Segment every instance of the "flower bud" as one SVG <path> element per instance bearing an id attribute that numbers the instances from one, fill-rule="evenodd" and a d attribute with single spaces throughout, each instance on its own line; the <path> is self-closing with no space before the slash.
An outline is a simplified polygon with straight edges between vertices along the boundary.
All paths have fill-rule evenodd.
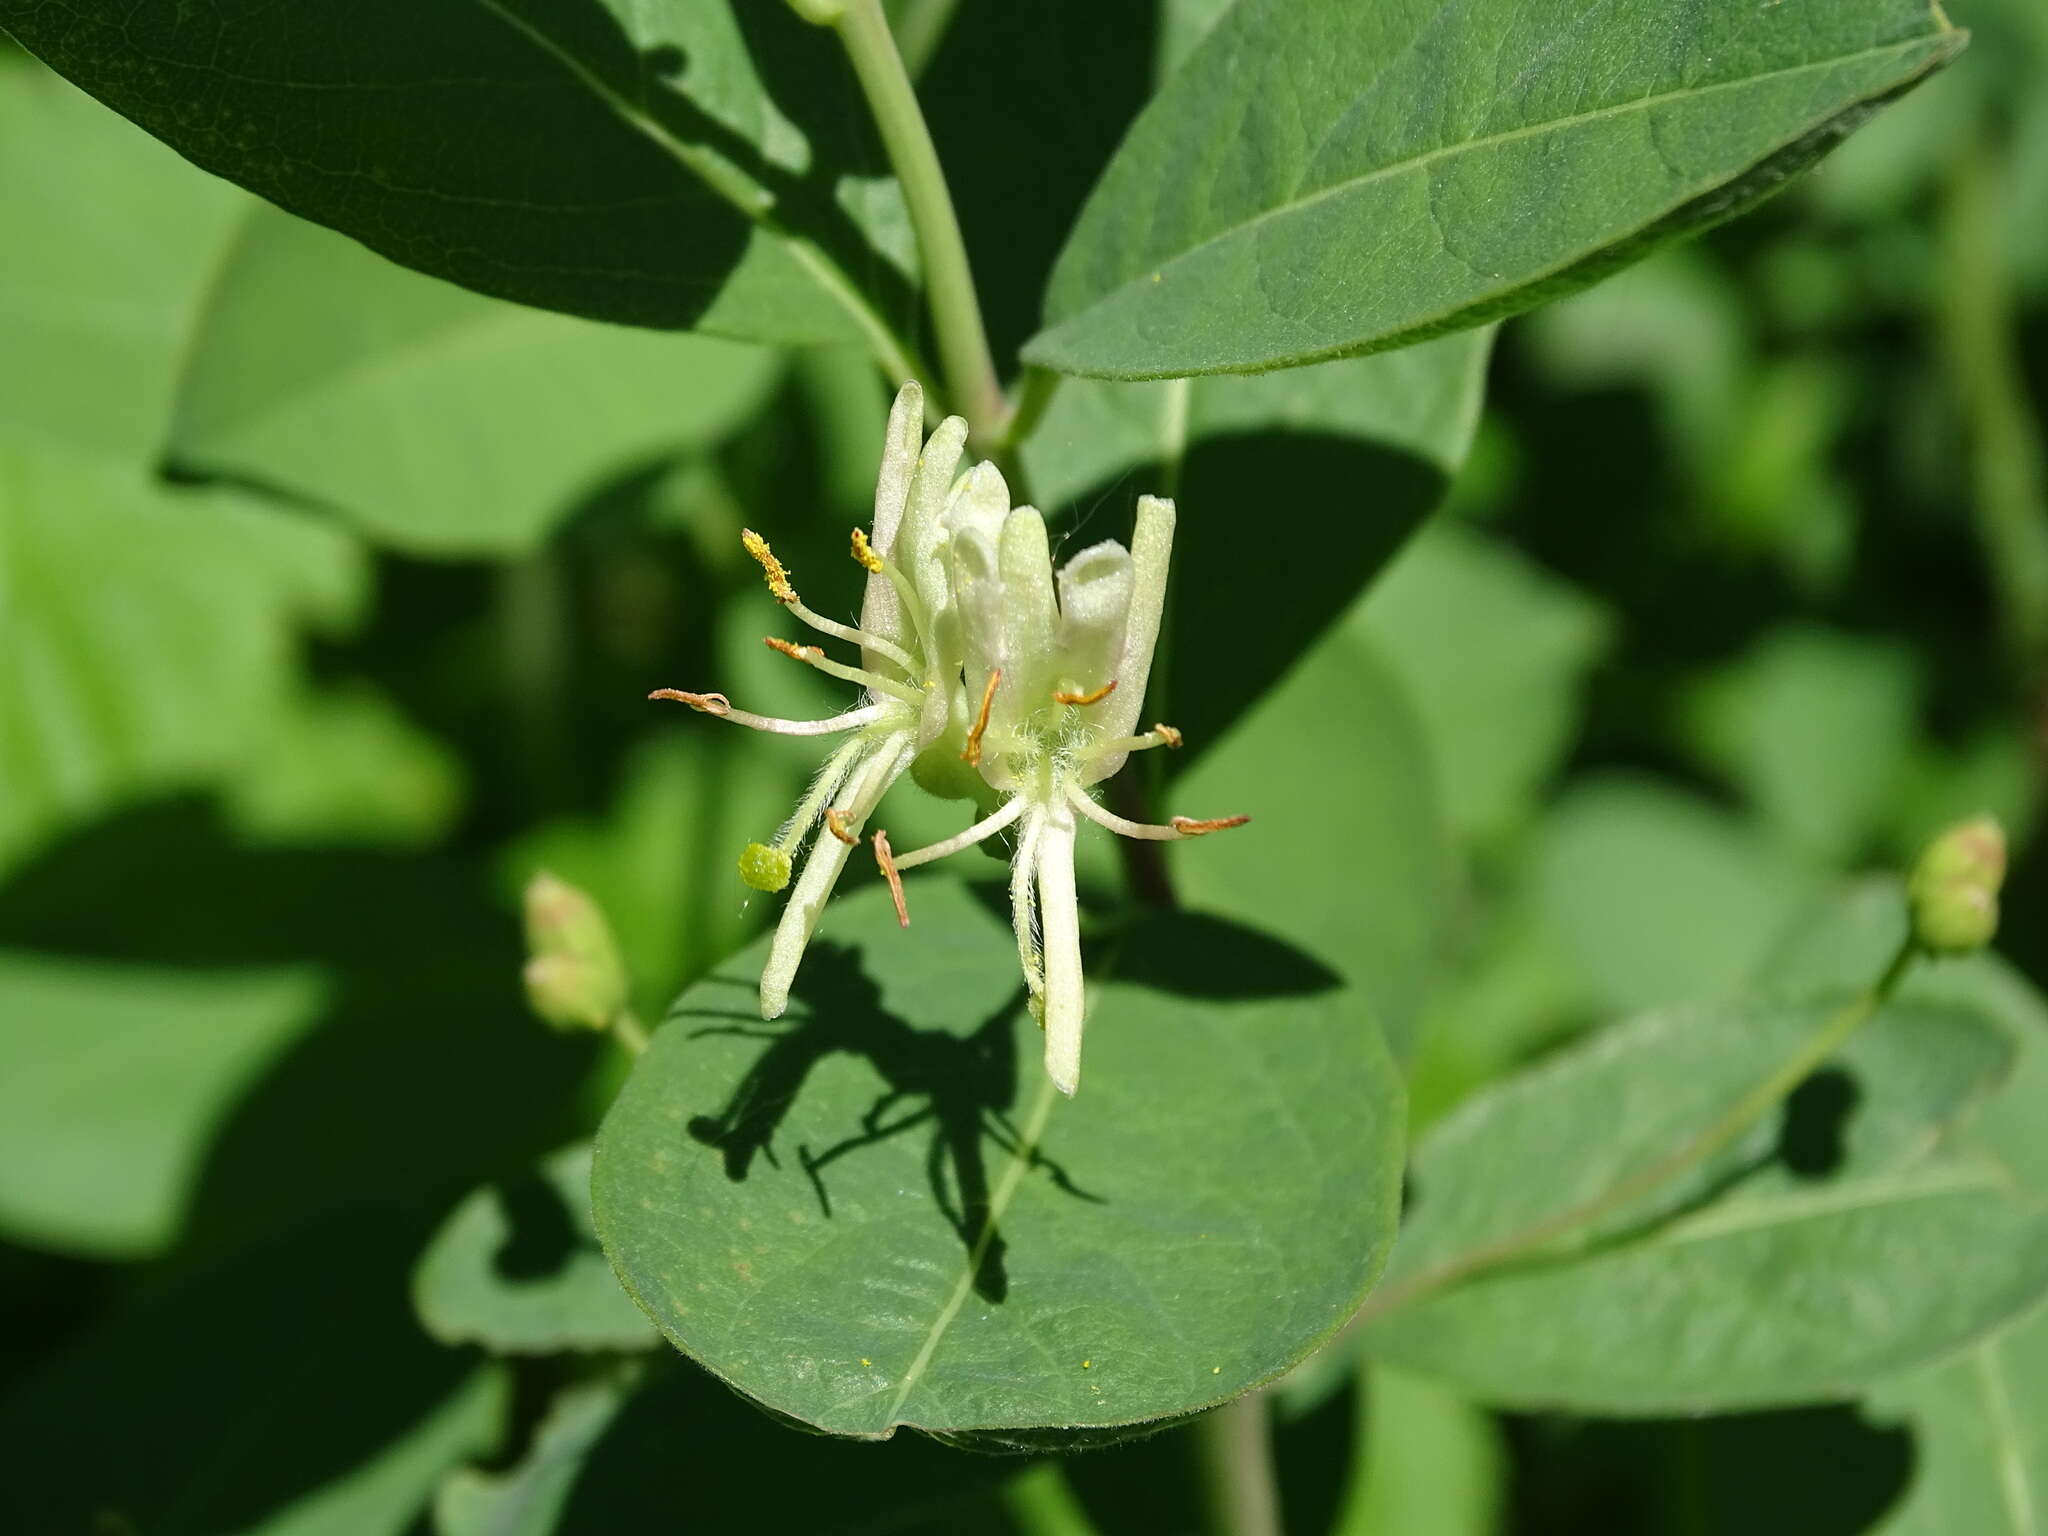
<path id="1" fill-rule="evenodd" d="M 1924 949 L 1936 954 L 1966 954 L 1985 947 L 1995 934 L 1998 920 L 1998 894 L 2006 869 L 2006 842 L 2002 827 L 1989 815 L 1963 822 L 1942 833 L 1924 850 L 1911 875 L 1909 893 L 1915 939 Z"/>
<path id="2" fill-rule="evenodd" d="M 843 18 L 846 7 L 846 0 L 787 0 L 791 6 L 803 19 L 816 25 L 826 26 L 835 25 Z"/>
<path id="3" fill-rule="evenodd" d="M 535 875 L 525 890 L 524 916 L 530 958 L 523 973 L 530 1004 L 545 1021 L 558 1029 L 608 1029 L 627 1006 L 627 982 L 617 946 L 600 910 L 587 894 L 543 871 Z"/>

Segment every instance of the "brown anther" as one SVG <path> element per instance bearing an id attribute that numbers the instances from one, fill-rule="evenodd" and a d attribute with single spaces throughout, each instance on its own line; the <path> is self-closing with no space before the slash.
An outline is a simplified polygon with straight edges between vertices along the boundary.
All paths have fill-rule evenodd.
<path id="1" fill-rule="evenodd" d="M 877 863 L 889 887 L 900 926 L 907 929 L 910 923 L 903 886 L 886 831 L 878 829 L 872 838 Z"/>
<path id="2" fill-rule="evenodd" d="M 1054 701 L 1060 705 L 1087 706 L 1100 702 L 1114 692 L 1117 686 L 1117 680 L 1113 679 L 1096 689 L 1085 693 L 1078 693 L 1056 690 L 1053 695 Z"/>
<path id="3" fill-rule="evenodd" d="M 853 559 L 871 574 L 880 574 L 883 570 L 883 559 L 874 551 L 866 531 L 856 527 L 851 533 L 851 548 Z"/>
<path id="4" fill-rule="evenodd" d="M 1177 729 L 1168 725 L 1155 723 L 1152 729 L 1153 734 L 1157 735 L 1168 749 L 1179 749 L 1183 743 L 1182 733 Z"/>
<path id="5" fill-rule="evenodd" d="M 766 636 L 763 642 L 772 649 L 793 659 L 806 662 L 821 658 L 824 653 L 821 647 L 800 645 L 778 637 Z"/>
<path id="6" fill-rule="evenodd" d="M 694 710 L 720 716 L 728 715 L 731 710 L 730 702 L 724 695 L 717 693 L 693 693 L 671 688 L 659 688 L 647 695 L 650 700 L 670 700 L 684 703 Z"/>
<path id="7" fill-rule="evenodd" d="M 989 723 L 993 699 L 1002 675 L 999 669 L 991 672 L 983 693 L 976 722 L 969 733 L 965 747 L 960 755 L 970 766 L 978 766 L 982 755 L 982 740 Z"/>
<path id="8" fill-rule="evenodd" d="M 828 831 L 841 842 L 851 846 L 857 846 L 860 838 L 849 829 L 845 812 L 835 807 L 824 810 L 823 818 Z"/>
<path id="9" fill-rule="evenodd" d="M 790 584 L 786 569 L 773 554 L 766 540 L 751 529 L 742 529 L 741 536 L 743 547 L 762 566 L 771 594 L 778 602 L 789 604 L 796 601 L 796 595 Z"/>
<path id="10" fill-rule="evenodd" d="M 1169 817 L 1169 823 L 1174 830 L 1184 836 L 1198 836 L 1243 825 L 1251 819 L 1247 814 L 1232 817 L 1201 820 L 1180 816 Z"/>

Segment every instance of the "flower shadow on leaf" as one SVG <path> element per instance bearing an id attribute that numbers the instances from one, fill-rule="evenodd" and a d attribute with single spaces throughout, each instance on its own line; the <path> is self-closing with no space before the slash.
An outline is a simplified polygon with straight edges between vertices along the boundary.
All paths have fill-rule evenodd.
<path id="1" fill-rule="evenodd" d="M 793 990 L 799 1004 L 782 1027 L 749 1022 L 697 1027 L 691 1038 L 720 1035 L 763 1040 L 768 1044 L 718 1113 L 694 1116 L 687 1125 L 692 1139 L 721 1151 L 728 1179 L 745 1180 L 757 1155 L 780 1167 L 773 1141 L 813 1069 L 833 1054 L 848 1053 L 866 1059 L 886 1086 L 843 1138 L 822 1147 L 799 1144 L 796 1153 L 828 1220 L 834 1213 L 824 1171 L 835 1162 L 908 1133 L 928 1136 L 924 1169 L 936 1203 L 976 1266 L 975 1289 L 983 1299 L 999 1303 L 1007 1294 L 1006 1243 L 993 1222 L 987 1143 L 1046 1175 L 1057 1188 L 1077 1198 L 1100 1203 L 1039 1149 L 1028 1145 L 1010 1115 L 1019 1091 L 1014 1025 L 1024 1003 L 1021 987 L 968 1035 L 914 1027 L 884 1008 L 879 989 L 862 968 L 859 948 L 816 941 Z"/>

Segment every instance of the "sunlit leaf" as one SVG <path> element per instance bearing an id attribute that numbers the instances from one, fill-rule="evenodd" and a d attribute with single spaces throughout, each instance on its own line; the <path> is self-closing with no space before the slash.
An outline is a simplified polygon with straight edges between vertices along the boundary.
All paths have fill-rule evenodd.
<path id="1" fill-rule="evenodd" d="M 1024 351 L 1028 360 L 1069 373 L 1134 378 L 1270 369 L 1385 348 L 1523 308 L 1586 283 L 1665 242 L 1745 210 L 1954 53 L 1962 38 L 1926 0 L 1863 0 L 1826 9 L 1679 11 L 1653 0 L 1535 9 L 1486 0 L 1447 6 L 1417 0 L 1364 10 L 1347 0 L 1239 0 L 1136 122 L 1086 207 L 1048 287 L 1047 326 Z"/>
<path id="2" fill-rule="evenodd" d="M 612 1109 L 599 1139 L 593 1192 L 599 1232 L 623 1280 L 673 1341 L 730 1384 L 778 1412 L 833 1433 L 880 1438 L 904 1424 L 942 1435 L 1034 1444 L 1175 1418 L 1228 1398 L 1290 1366 L 1342 1321 L 1371 1282 L 1390 1233 L 1402 1131 L 1398 1084 L 1377 1033 L 1336 979 L 1281 943 L 1210 919 L 1161 917 L 1102 949 L 1091 995 L 1087 1080 L 1076 1099 L 1054 1104 L 1037 1032 L 1021 1009 L 1011 935 L 960 887 L 938 878 L 911 881 L 912 930 L 901 931 L 882 891 L 839 898 L 807 956 L 790 1016 L 764 1027 L 753 1008 L 759 945 L 685 994 Z"/>
<path id="3" fill-rule="evenodd" d="M 178 0 L 149 0 L 116 14 L 54 10 L 33 0 L 4 0 L 0 23 L 52 66 L 195 161 L 293 212 L 337 228 L 398 261 L 490 294 L 597 318 L 782 341 L 859 338 L 874 319 L 864 287 L 901 315 L 911 261 L 902 200 L 882 170 L 864 108 L 835 41 L 781 5 L 706 3 L 657 7 L 536 0 L 374 0 L 370 4 L 312 0 L 287 7 L 240 0 L 196 14 Z"/>

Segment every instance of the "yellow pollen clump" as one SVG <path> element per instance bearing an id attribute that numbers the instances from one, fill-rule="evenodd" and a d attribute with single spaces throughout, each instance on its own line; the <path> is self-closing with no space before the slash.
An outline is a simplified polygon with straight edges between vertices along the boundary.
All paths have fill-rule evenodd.
<path id="1" fill-rule="evenodd" d="M 851 549 L 854 560 L 872 574 L 880 574 L 884 568 L 882 558 L 875 552 L 865 531 L 856 527 L 851 533 Z"/>
<path id="2" fill-rule="evenodd" d="M 743 547 L 762 567 L 772 596 L 779 602 L 786 604 L 796 602 L 796 595 L 790 584 L 787 571 L 773 553 L 766 540 L 751 529 L 742 529 L 741 536 Z"/>

